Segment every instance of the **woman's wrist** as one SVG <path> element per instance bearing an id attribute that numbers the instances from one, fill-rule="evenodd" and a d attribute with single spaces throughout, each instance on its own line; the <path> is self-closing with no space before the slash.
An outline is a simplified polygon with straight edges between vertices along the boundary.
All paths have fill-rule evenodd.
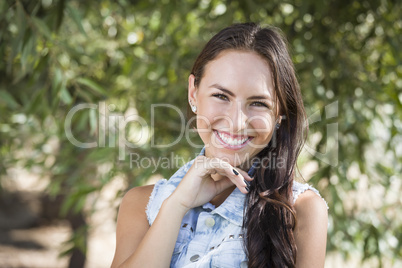
<path id="1" fill-rule="evenodd" d="M 184 216 L 190 209 L 190 208 L 183 205 L 177 200 L 176 199 L 174 195 L 173 194 L 167 198 L 163 203 L 162 206 L 171 211 L 175 214 L 178 213 L 177 216 L 181 216 L 184 217 Z"/>

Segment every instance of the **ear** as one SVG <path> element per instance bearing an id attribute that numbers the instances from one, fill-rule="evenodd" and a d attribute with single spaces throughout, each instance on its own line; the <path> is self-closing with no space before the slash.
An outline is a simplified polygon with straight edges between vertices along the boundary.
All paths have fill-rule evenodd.
<path id="1" fill-rule="evenodd" d="M 284 121 L 286 119 L 286 115 L 279 115 L 276 121 L 278 125 L 279 124 L 280 125 L 283 119 Z"/>
<path id="2" fill-rule="evenodd" d="M 278 118 L 278 123 L 281 124 L 282 118 L 284 116 L 280 115 Z"/>
<path id="3" fill-rule="evenodd" d="M 191 102 L 193 105 L 197 105 L 197 97 L 196 99 L 197 92 L 197 88 L 195 86 L 195 76 L 192 74 L 191 73 L 188 79 L 188 98 Z"/>

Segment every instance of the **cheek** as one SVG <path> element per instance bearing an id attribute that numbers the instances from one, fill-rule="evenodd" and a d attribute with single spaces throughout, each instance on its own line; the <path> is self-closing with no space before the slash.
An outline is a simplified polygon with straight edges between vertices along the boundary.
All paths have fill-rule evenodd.
<path id="1" fill-rule="evenodd" d="M 209 104 L 211 105 L 206 105 L 206 107 L 199 107 L 201 108 L 197 114 L 197 128 L 211 128 L 211 125 L 215 122 L 224 117 L 226 118 L 223 114 L 223 109 L 220 109 L 218 105 L 213 105 Z"/>
<path id="2" fill-rule="evenodd" d="M 259 136 L 263 137 L 267 137 L 271 136 L 274 130 L 274 121 L 271 117 L 259 116 L 255 116 L 249 121 L 249 125 L 254 129 Z"/>
<path id="3" fill-rule="evenodd" d="M 211 117 L 207 115 L 203 114 L 204 115 L 197 114 L 197 121 L 196 119 L 197 127 L 197 132 L 204 144 L 209 144 L 211 141 L 212 127 L 213 121 Z"/>
<path id="4" fill-rule="evenodd" d="M 208 114 L 197 114 L 196 125 L 197 125 L 197 129 L 200 134 L 203 133 L 210 132 L 212 129 L 213 120 L 213 116 L 212 116 Z"/>

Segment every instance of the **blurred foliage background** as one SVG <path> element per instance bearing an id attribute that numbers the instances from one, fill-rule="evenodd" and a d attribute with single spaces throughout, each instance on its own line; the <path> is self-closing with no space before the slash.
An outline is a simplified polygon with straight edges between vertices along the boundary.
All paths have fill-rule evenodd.
<path id="1" fill-rule="evenodd" d="M 402 109 L 402 4 L 395 0 L 371 0 L 355 1 L 345 0 L 237 1 L 204 0 L 200 1 L 150 0 L 81 1 L 73 0 L 0 0 L 0 214 L 3 222 L 12 222 L 13 211 L 7 209 L 14 197 L 10 172 L 16 168 L 22 168 L 41 177 L 47 187 L 41 193 L 44 204 L 54 204 L 57 217 L 67 219 L 74 231 L 62 254 L 70 257 L 70 267 L 83 267 L 85 260 L 88 231 L 92 225 L 86 218 L 93 212 L 101 190 L 118 178 L 123 178 L 125 186 L 116 193 L 116 200 L 128 189 L 144 183 L 154 174 L 169 178 L 179 166 L 167 168 L 151 165 L 146 168 L 136 168 L 130 165 L 130 154 L 153 158 L 168 157 L 172 151 L 185 159 L 191 159 L 200 149 L 189 145 L 185 136 L 178 139 L 182 133 L 182 119 L 177 110 L 166 107 L 151 108 L 151 104 L 168 104 L 176 106 L 185 115 L 187 107 L 187 80 L 193 62 L 207 40 L 219 30 L 235 22 L 253 21 L 279 27 L 288 38 L 310 120 L 310 132 L 307 147 L 300 160 L 301 170 L 310 170 L 304 177 L 319 190 L 328 203 L 330 221 L 327 252 L 339 254 L 346 260 L 353 255 L 360 259 L 360 265 L 370 267 L 388 267 L 401 265 L 402 221 L 401 211 Z M 71 119 L 71 135 L 65 130 L 68 113 L 79 104 L 93 104 L 75 112 Z M 97 142 L 91 149 L 72 144 L 72 136 L 82 143 Z M 124 125 L 123 116 L 143 119 Z M 192 143 L 202 144 L 195 134 L 188 134 Z M 121 132 L 133 146 L 123 146 Z M 166 147 L 152 146 L 156 144 L 175 143 Z"/>

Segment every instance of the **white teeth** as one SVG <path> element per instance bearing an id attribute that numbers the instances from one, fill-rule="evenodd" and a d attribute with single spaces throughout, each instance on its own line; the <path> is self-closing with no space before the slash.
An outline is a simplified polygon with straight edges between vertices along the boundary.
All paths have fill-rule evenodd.
<path id="1" fill-rule="evenodd" d="M 217 132 L 220 138 L 226 143 L 230 145 L 239 145 L 244 143 L 250 138 L 246 137 L 242 139 L 232 139 L 232 138 L 221 133 Z"/>

